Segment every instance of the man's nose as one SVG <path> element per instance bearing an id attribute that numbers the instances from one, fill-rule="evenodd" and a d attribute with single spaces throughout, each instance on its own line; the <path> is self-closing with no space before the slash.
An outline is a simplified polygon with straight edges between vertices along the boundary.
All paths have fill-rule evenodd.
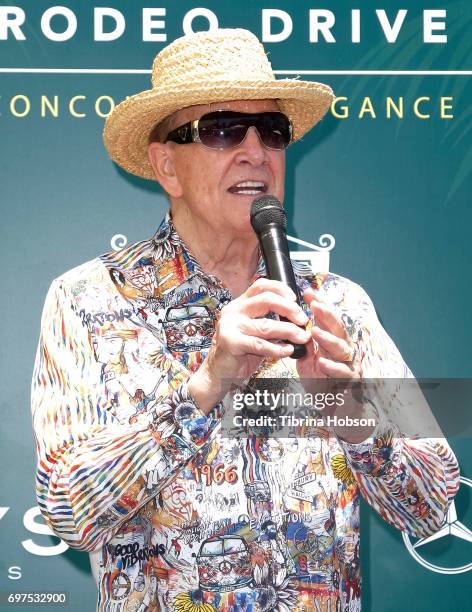
<path id="1" fill-rule="evenodd" d="M 263 165 L 268 159 L 268 152 L 261 140 L 257 129 L 252 125 L 247 132 L 244 140 L 238 148 L 237 157 L 237 161 L 241 163 L 250 163 L 254 165 Z"/>

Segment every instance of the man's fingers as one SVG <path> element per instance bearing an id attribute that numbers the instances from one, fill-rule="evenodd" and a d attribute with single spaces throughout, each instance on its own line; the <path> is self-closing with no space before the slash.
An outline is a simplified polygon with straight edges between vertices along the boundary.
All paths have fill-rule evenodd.
<path id="1" fill-rule="evenodd" d="M 310 304 L 310 308 L 314 314 L 317 326 L 331 333 L 332 334 L 341 338 L 347 339 L 349 336 L 340 316 L 334 311 L 333 307 L 314 300 Z"/>
<path id="2" fill-rule="evenodd" d="M 293 353 L 293 346 L 290 344 L 272 342 L 268 340 L 259 337 L 240 334 L 237 343 L 237 348 L 242 354 L 251 355 L 256 355 L 276 359 L 287 357 Z"/>
<path id="3" fill-rule="evenodd" d="M 247 319 L 241 323 L 240 328 L 241 332 L 246 335 L 255 336 L 266 339 L 280 339 L 302 344 L 306 343 L 310 340 L 311 336 L 310 332 L 292 323 L 265 318 Z"/>
<path id="4" fill-rule="evenodd" d="M 252 284 L 248 288 L 243 294 L 247 297 L 252 297 L 266 291 L 278 294 L 292 301 L 296 301 L 296 295 L 289 286 L 280 281 L 263 278 L 259 278 Z"/>
<path id="5" fill-rule="evenodd" d="M 352 369 L 347 365 L 342 363 L 337 362 L 322 356 L 318 357 L 318 366 L 319 370 L 329 378 L 338 379 L 350 379 L 355 378 L 358 376 L 357 372 Z"/>
<path id="6" fill-rule="evenodd" d="M 289 300 L 279 294 L 269 291 L 265 291 L 247 298 L 241 306 L 240 311 L 250 318 L 254 318 L 266 315 L 270 310 L 290 320 L 297 325 L 306 325 L 309 319 L 302 309 L 295 301 Z"/>
<path id="7" fill-rule="evenodd" d="M 317 326 L 313 326 L 311 333 L 314 339 L 334 361 L 345 363 L 349 366 L 354 356 L 354 347 L 352 347 L 351 343 L 332 334 L 324 330 Z"/>
<path id="8" fill-rule="evenodd" d="M 297 360 L 297 369 L 300 379 L 324 378 L 326 376 L 320 372 L 318 366 L 318 360 L 322 352 L 316 341 L 306 342 L 306 352 L 305 356 Z"/>
<path id="9" fill-rule="evenodd" d="M 339 314 L 336 312 L 334 307 L 323 300 L 317 292 L 311 288 L 307 288 L 304 293 L 304 299 L 309 305 L 315 317 L 316 323 L 319 327 L 338 337 L 346 340 L 349 339 L 349 335 Z"/>

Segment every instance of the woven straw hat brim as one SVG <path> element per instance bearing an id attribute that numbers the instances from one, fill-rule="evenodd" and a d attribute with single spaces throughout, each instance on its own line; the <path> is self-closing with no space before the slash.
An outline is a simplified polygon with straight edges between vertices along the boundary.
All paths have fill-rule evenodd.
<path id="1" fill-rule="evenodd" d="M 276 99 L 280 108 L 293 122 L 293 140 L 298 140 L 317 123 L 321 120 L 329 108 L 334 96 L 332 89 L 327 85 L 320 83 L 295 79 L 279 79 L 272 81 L 267 80 L 246 82 L 242 81 L 202 82 L 189 83 L 182 91 L 177 91 L 175 86 L 150 89 L 130 97 L 119 104 L 108 118 L 105 124 L 103 135 L 105 146 L 111 158 L 126 171 L 147 179 L 155 178 L 147 153 L 149 135 L 154 126 L 168 116 L 176 111 L 190 106 L 222 101 L 245 100 Z"/>

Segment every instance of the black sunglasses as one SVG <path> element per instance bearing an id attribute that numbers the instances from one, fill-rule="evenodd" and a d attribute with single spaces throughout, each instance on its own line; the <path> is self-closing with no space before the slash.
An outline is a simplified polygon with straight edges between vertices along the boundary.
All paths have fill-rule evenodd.
<path id="1" fill-rule="evenodd" d="M 239 146 L 244 140 L 250 127 L 255 127 L 264 146 L 269 149 L 281 150 L 287 147 L 292 138 L 292 125 L 290 119 L 281 112 L 271 111 L 256 113 L 244 113 L 227 110 L 221 110 L 208 113 L 196 120 L 191 121 L 171 131 L 167 136 L 165 142 L 171 141 L 179 144 L 198 143 L 212 149 L 226 149 Z"/>

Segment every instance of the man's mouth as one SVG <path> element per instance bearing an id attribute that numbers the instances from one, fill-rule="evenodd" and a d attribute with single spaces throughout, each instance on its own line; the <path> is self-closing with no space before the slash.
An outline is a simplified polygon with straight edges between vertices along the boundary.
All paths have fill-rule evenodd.
<path id="1" fill-rule="evenodd" d="M 267 192 L 267 184 L 261 181 L 243 181 L 232 186 L 228 190 L 229 192 L 234 194 L 249 195 L 257 195 L 262 194 Z"/>

